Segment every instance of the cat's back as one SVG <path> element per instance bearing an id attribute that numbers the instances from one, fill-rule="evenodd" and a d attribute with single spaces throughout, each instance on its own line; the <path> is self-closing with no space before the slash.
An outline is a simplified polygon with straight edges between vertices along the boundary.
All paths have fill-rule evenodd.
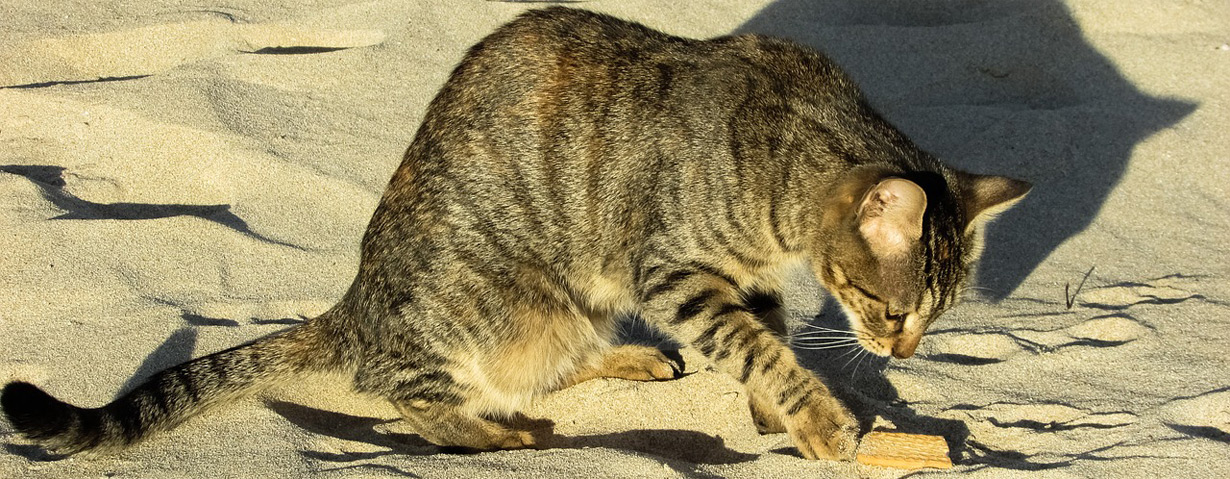
<path id="1" fill-rule="evenodd" d="M 739 35 L 700 40 L 677 37 L 607 15 L 562 7 L 527 11 L 472 46 L 428 108 L 422 125 L 390 187 L 384 203 L 452 205 L 451 209 L 482 210 L 481 221 L 519 211 L 548 218 L 529 218 L 530 223 L 564 227 L 577 226 L 577 218 L 625 218 L 627 214 L 599 203 L 666 203 L 670 198 L 627 197 L 634 192 L 671 191 L 654 183 L 673 179 L 660 173 L 702 168 L 718 176 L 727 176 L 737 153 L 719 147 L 742 139 L 758 143 L 788 130 L 800 145 L 820 129 L 800 122 L 807 118 L 857 117 L 853 115 L 822 114 L 821 109 L 858 109 L 862 99 L 854 85 L 819 52 L 786 40 L 756 35 Z M 740 158 L 746 168 L 752 162 L 776 161 L 771 158 Z M 557 211 L 538 212 L 546 204 Z"/>
<path id="2" fill-rule="evenodd" d="M 429 116 L 458 116 L 459 121 L 479 121 L 512 117 L 531 128 L 540 121 L 563 117 L 580 122 L 601 122 L 615 114 L 618 120 L 644 126 L 655 122 L 655 115 L 671 113 L 677 121 L 720 121 L 750 97 L 778 105 L 793 103 L 802 112 L 816 117 L 819 109 L 845 109 L 848 115 L 862 108 L 863 98 L 856 85 L 833 63 L 816 49 L 785 39 L 755 34 L 731 35 L 702 40 L 674 36 L 637 23 L 598 13 L 563 7 L 529 10 L 490 34 L 469 50 L 443 89 Z"/>
<path id="3" fill-rule="evenodd" d="M 864 105 L 856 87 L 818 51 L 786 40 L 756 35 L 740 35 L 697 40 L 673 36 L 636 23 L 582 10 L 554 7 L 526 12 L 490 34 L 469 50 L 428 108 L 422 124 L 379 205 L 364 241 L 365 260 L 388 262 L 382 252 L 411 248 L 424 252 L 416 265 L 390 265 L 390 269 L 423 270 L 451 251 L 465 249 L 466 256 L 539 266 L 549 264 L 578 272 L 623 263 L 651 238 L 670 237 L 716 211 L 707 205 L 729 203 L 716 192 L 753 191 L 778 183 L 785 157 L 825 155 L 826 138 L 882 136 L 874 118 L 858 111 Z M 856 155 L 869 148 L 844 148 L 843 156 Z M 842 162 L 827 162 L 822 168 L 839 168 Z M 749 202 L 757 195 L 747 194 L 735 200 Z"/>
<path id="4" fill-rule="evenodd" d="M 469 51 L 458 70 L 464 70 L 468 67 L 491 68 L 533 68 L 543 60 L 554 59 L 561 55 L 567 55 L 575 61 L 598 65 L 620 63 L 631 64 L 646 60 L 645 56 L 673 47 L 684 47 L 696 41 L 666 34 L 636 23 L 599 13 L 563 7 L 551 7 L 527 11 L 487 36 Z"/>

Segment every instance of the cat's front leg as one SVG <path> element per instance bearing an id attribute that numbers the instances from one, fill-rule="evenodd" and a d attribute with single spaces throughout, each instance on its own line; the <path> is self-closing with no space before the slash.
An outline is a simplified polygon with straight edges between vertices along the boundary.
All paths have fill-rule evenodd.
<path id="1" fill-rule="evenodd" d="M 744 302 L 734 281 L 711 268 L 697 267 L 683 267 L 674 269 L 661 268 L 648 278 L 644 291 L 642 317 L 696 348 L 722 370 L 736 378 L 765 399 L 766 406 L 773 408 L 802 455 L 809 459 L 852 459 L 857 441 L 858 425 L 853 416 L 815 375 L 798 364 L 794 354 L 778 336 L 757 319 Z"/>

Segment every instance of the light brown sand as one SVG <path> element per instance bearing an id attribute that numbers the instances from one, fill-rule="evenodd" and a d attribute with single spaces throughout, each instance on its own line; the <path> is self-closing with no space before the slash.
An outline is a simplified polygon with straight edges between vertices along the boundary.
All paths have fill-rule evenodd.
<path id="1" fill-rule="evenodd" d="M 803 360 L 834 383 L 859 414 L 913 433 L 945 434 L 954 452 L 956 474 L 984 477 L 1220 477 L 1230 475 L 1230 194 L 1230 87 L 1230 5 L 1224 2 L 1082 1 L 705 1 L 612 0 L 577 3 L 695 38 L 747 31 L 789 36 L 826 50 L 862 84 L 873 102 L 923 146 L 962 168 L 1021 176 L 1037 185 L 1030 198 L 992 228 L 981 282 L 987 290 L 934 325 L 915 358 L 892 362 L 802 350 Z M 349 3 L 327 0 L 292 6 L 264 0 L 61 1 L 0 0 L 0 318 L 0 380 L 25 379 L 79 405 L 99 405 L 161 368 L 278 330 L 298 317 L 320 313 L 343 293 L 356 268 L 357 244 L 368 217 L 431 97 L 468 46 L 531 4 L 460 0 Z M 784 435 L 759 436 L 750 422 L 741 388 L 685 349 L 692 376 L 662 384 L 596 380 L 546 398 L 529 414 L 552 419 L 562 439 L 553 450 L 440 455 L 393 421 L 394 411 L 321 379 L 281 390 L 190 422 L 135 449 L 110 457 L 51 460 L 1 425 L 0 478 L 133 477 L 897 477 L 904 472 L 796 458 Z M 801 276 L 788 301 L 796 319 L 841 327 L 835 308 L 823 308 L 815 283 Z M 295 47 L 333 51 L 288 55 L 249 53 Z M 1070 308 L 1066 299 L 1093 267 Z"/>

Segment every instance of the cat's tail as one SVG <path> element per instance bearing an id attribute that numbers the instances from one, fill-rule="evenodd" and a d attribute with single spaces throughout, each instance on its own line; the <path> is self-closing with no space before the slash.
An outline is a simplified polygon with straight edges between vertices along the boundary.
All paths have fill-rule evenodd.
<path id="1" fill-rule="evenodd" d="M 21 382 L 8 383 L 0 394 L 0 407 L 17 432 L 57 453 L 70 454 L 86 451 L 104 452 L 119 449 L 137 442 L 158 431 L 167 430 L 208 409 L 254 393 L 302 373 L 328 369 L 336 366 L 336 345 L 326 341 L 317 318 L 289 330 L 243 345 L 192 360 L 159 372 L 128 393 L 99 408 L 82 408 L 60 401 L 32 384 Z"/>

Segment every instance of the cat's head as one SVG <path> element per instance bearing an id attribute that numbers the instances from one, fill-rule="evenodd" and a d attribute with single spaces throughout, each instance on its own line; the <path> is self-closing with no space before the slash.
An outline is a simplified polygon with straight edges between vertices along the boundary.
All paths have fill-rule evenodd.
<path id="1" fill-rule="evenodd" d="M 954 172 L 904 176 L 882 175 L 872 171 L 853 175 L 841 185 L 826 216 L 825 253 L 813 262 L 819 280 L 832 292 L 846 313 L 862 347 L 877 355 L 910 358 L 929 324 L 957 303 L 982 248 L 981 225 L 1017 202 L 1031 189 L 1029 183 L 1003 177 Z"/>

